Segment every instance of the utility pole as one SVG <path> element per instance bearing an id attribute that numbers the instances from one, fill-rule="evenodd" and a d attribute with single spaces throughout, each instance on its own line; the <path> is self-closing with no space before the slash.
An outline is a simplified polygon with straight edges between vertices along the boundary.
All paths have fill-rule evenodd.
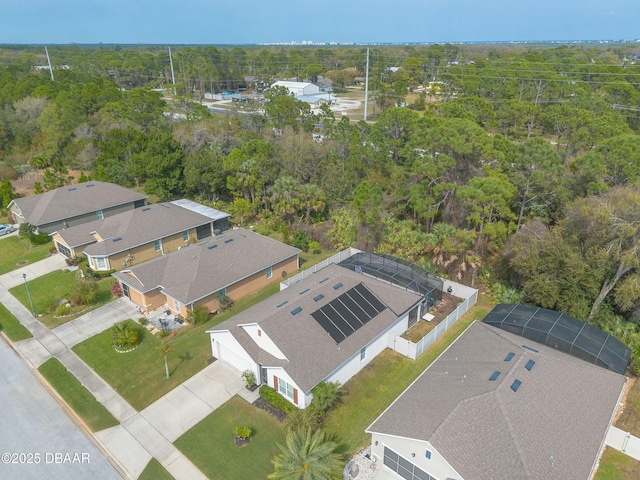
<path id="1" fill-rule="evenodd" d="M 45 46 L 45 51 L 49 67 L 52 83 L 54 80 L 54 75 L 51 64 L 50 58 L 48 52 L 47 46 Z"/>
<path id="2" fill-rule="evenodd" d="M 366 67 L 365 80 L 365 95 L 364 116 L 364 120 L 366 123 L 368 111 L 368 93 L 369 71 L 369 46 L 367 49 Z"/>
<path id="3" fill-rule="evenodd" d="M 173 95 L 176 96 L 175 81 L 174 69 L 173 64 L 171 50 L 170 46 L 169 45 L 168 50 L 169 50 L 170 62 L 172 78 L 172 83 L 174 86 L 173 91 Z"/>

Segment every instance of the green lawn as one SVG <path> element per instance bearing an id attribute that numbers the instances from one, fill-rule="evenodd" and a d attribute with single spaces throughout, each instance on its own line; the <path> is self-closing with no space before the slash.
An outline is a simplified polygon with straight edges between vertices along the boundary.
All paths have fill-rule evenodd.
<path id="1" fill-rule="evenodd" d="M 196 327 L 184 327 L 176 337 L 168 337 L 168 341 L 174 351 L 167 356 L 171 375 L 169 380 L 165 378 L 164 359 L 155 349 L 160 344 L 161 339 L 145 331 L 144 339 L 135 351 L 124 354 L 115 353 L 111 345 L 111 337 L 112 333 L 110 329 L 83 342 L 73 348 L 78 355 L 138 411 L 143 409 L 204 368 L 211 355 L 209 336 L 204 332 L 217 324 L 278 291 L 278 284 L 272 284 L 254 295 L 241 299 L 230 309 L 214 317 L 204 324 Z"/>
<path id="2" fill-rule="evenodd" d="M 28 240 L 22 239 L 16 236 L 0 239 L 0 274 L 3 274 L 28 264 L 34 263 L 45 258 L 49 255 L 49 251 L 53 244 L 49 243 L 43 245 L 31 246 Z"/>
<path id="3" fill-rule="evenodd" d="M 32 337 L 31 333 L 20 323 L 17 319 L 4 305 L 0 304 L 0 330 L 6 334 L 8 338 L 14 342 Z"/>
<path id="4" fill-rule="evenodd" d="M 154 458 L 152 458 L 138 478 L 138 480 L 173 480 L 174 477 Z"/>
<path id="5" fill-rule="evenodd" d="M 284 444 L 286 435 L 284 427 L 269 414 L 251 405 L 236 395 L 173 443 L 176 447 L 211 480 L 264 480 L 273 470 L 271 459 L 280 452 L 276 444 Z M 253 433 L 249 444 L 243 447 L 236 447 L 233 442 L 234 438 L 233 430 L 235 426 L 246 426 L 252 429 Z"/>
<path id="6" fill-rule="evenodd" d="M 96 400 L 86 388 L 55 358 L 51 358 L 39 367 L 38 370 L 74 411 L 87 425 L 94 432 L 99 431 L 119 424 L 118 422 L 104 406 Z"/>
<path id="7" fill-rule="evenodd" d="M 639 462 L 623 453 L 610 448 L 606 448 L 604 453 L 601 458 L 599 467 L 593 480 L 635 480 L 640 478 L 640 462 Z"/>
<path id="8" fill-rule="evenodd" d="M 443 336 L 415 361 L 409 359 L 389 349 L 385 350 L 341 388 L 344 393 L 336 407 L 330 411 L 324 426 L 328 434 L 333 435 L 340 446 L 340 453 L 344 453 L 349 458 L 370 442 L 370 436 L 364 431 L 454 340 L 475 320 L 481 320 L 490 310 L 490 306 L 481 305 L 474 307 L 451 327 Z"/>
<path id="9" fill-rule="evenodd" d="M 109 302 L 112 298 L 110 289 L 113 278 L 104 278 L 99 281 L 99 291 L 98 296 L 94 304 L 88 307 L 79 307 L 73 314 L 62 317 L 55 317 L 54 311 L 59 301 L 63 299 L 68 300 L 70 295 L 73 291 L 77 276 L 77 271 L 69 271 L 57 270 L 43 276 L 28 281 L 29 288 L 38 320 L 49 328 L 54 328 Z M 21 284 L 10 289 L 10 293 L 15 297 L 31 312 L 31 308 L 25 285 Z"/>

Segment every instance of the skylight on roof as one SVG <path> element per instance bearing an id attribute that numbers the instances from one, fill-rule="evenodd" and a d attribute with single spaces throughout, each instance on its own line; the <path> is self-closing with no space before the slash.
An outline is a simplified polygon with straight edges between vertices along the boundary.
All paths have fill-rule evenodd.
<path id="1" fill-rule="evenodd" d="M 142 211 L 146 211 L 150 210 L 150 207 L 146 207 L 142 208 Z"/>
<path id="2" fill-rule="evenodd" d="M 113 241 L 113 242 L 117 242 L 122 240 L 124 238 L 120 237 L 116 237 L 118 238 L 114 238 Z"/>
<path id="3" fill-rule="evenodd" d="M 500 371 L 494 371 L 492 375 L 491 375 L 489 379 L 490 381 L 494 381 L 498 378 L 501 373 Z"/>
<path id="4" fill-rule="evenodd" d="M 78 189 L 75 187 L 72 187 L 68 188 L 68 191 L 72 191 Z"/>
<path id="5" fill-rule="evenodd" d="M 510 388 L 515 392 L 518 390 L 522 382 L 520 380 L 516 379 L 512 384 Z"/>
<path id="6" fill-rule="evenodd" d="M 290 312 L 292 315 L 296 315 L 302 311 L 302 308 L 300 307 L 298 307 L 294 309 Z"/>
<path id="7" fill-rule="evenodd" d="M 515 354 L 514 352 L 509 352 L 504 359 L 504 361 L 510 361 L 514 358 Z"/>
<path id="8" fill-rule="evenodd" d="M 324 298 L 324 295 L 322 294 L 320 294 L 318 295 L 313 298 L 316 302 Z"/>
<path id="9" fill-rule="evenodd" d="M 277 305 L 277 308 L 281 307 L 287 304 L 289 302 L 285 300 L 286 301 L 284 301 Z"/>
<path id="10" fill-rule="evenodd" d="M 536 353 L 539 353 L 539 351 L 531 347 L 526 345 L 522 345 L 522 347 Z"/>
<path id="11" fill-rule="evenodd" d="M 86 186 L 87 188 L 92 187 L 95 185 L 91 183 L 92 184 L 86 184 Z"/>
<path id="12" fill-rule="evenodd" d="M 300 292 L 299 294 L 301 295 L 309 291 L 311 289 L 307 288 L 306 289 Z"/>
<path id="13" fill-rule="evenodd" d="M 324 283 L 329 280 L 329 277 L 327 277 L 325 278 L 318 283 Z"/>
<path id="14" fill-rule="evenodd" d="M 233 238 L 229 239 L 224 240 L 225 245 L 226 244 L 232 242 L 233 242 Z"/>
<path id="15" fill-rule="evenodd" d="M 336 290 L 342 287 L 343 285 L 344 284 L 340 282 L 340 283 L 335 284 L 333 287 L 334 290 Z"/>
<path id="16" fill-rule="evenodd" d="M 217 248 L 218 245 L 217 244 L 213 244 L 209 246 L 206 248 L 209 250 L 216 248 Z"/>
<path id="17" fill-rule="evenodd" d="M 529 371 L 531 371 L 534 365 L 535 365 L 535 361 L 531 359 L 526 363 L 525 368 Z"/>

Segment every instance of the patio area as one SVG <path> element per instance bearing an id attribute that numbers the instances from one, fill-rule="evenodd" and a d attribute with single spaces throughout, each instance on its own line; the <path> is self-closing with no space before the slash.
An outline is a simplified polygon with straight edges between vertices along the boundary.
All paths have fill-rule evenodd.
<path id="1" fill-rule="evenodd" d="M 159 331 L 164 330 L 168 332 L 175 330 L 187 325 L 188 323 L 182 318 L 173 314 L 170 310 L 165 307 L 163 307 L 150 312 L 146 315 L 147 325 L 151 325 Z M 152 328 L 151 333 L 156 333 Z"/>

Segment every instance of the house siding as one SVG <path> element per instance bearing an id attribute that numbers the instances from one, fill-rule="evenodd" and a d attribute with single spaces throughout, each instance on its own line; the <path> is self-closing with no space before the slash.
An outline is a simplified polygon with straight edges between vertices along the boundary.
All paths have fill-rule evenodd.
<path id="1" fill-rule="evenodd" d="M 296 255 L 272 266 L 272 274 L 271 278 L 267 279 L 266 274 L 266 270 L 262 270 L 240 281 L 235 283 L 227 288 L 227 296 L 231 299 L 235 301 L 248 295 L 256 292 L 269 284 L 281 282 L 282 276 L 282 272 L 289 274 L 298 270 L 298 256 Z"/>
<path id="2" fill-rule="evenodd" d="M 38 225 L 38 231 L 41 233 L 50 233 L 90 222 L 98 219 L 96 210 L 88 213 L 49 223 Z M 121 205 L 102 209 L 104 218 L 130 210 L 134 209 L 134 202 Z M 15 220 L 18 224 L 24 221 L 20 218 Z"/>
<path id="3" fill-rule="evenodd" d="M 325 380 L 328 382 L 337 382 L 341 385 L 345 383 L 355 375 L 388 346 L 389 340 L 401 334 L 407 330 L 408 320 L 408 313 L 398 319 L 390 328 L 377 338 L 366 345 L 366 356 L 362 361 L 360 358 L 360 349 L 348 361 L 344 363 Z"/>
<path id="4" fill-rule="evenodd" d="M 385 446 L 392 450 L 435 478 L 444 479 L 463 480 L 461 476 L 457 473 L 429 442 L 422 440 L 397 437 L 375 433 L 372 433 L 371 453 L 375 456 L 378 464 L 383 465 L 384 451 Z M 428 449 L 431 453 L 431 459 L 426 459 L 426 453 Z M 381 467 L 388 470 L 385 466 Z"/>

